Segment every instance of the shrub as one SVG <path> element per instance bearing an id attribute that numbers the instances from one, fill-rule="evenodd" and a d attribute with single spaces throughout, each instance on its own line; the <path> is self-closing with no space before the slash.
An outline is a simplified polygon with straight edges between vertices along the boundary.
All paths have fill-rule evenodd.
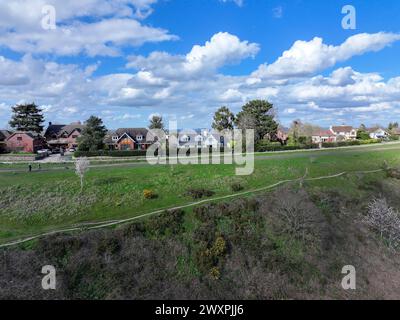
<path id="1" fill-rule="evenodd" d="M 370 144 L 381 143 L 382 141 L 383 140 L 375 139 L 370 139 L 366 140 L 354 140 L 348 141 L 330 142 L 322 143 L 322 147 L 325 148 L 330 148 L 339 147 L 350 146 L 365 145 Z"/>
<path id="2" fill-rule="evenodd" d="M 234 192 L 238 192 L 243 190 L 245 188 L 239 183 L 233 183 L 231 186 L 231 190 Z"/>
<path id="3" fill-rule="evenodd" d="M 222 256 L 226 251 L 226 243 L 223 237 L 221 236 L 219 236 L 215 241 L 215 242 L 212 248 L 213 255 L 219 257 L 217 256 Z"/>
<path id="4" fill-rule="evenodd" d="M 210 275 L 213 279 L 218 280 L 220 277 L 220 271 L 218 267 L 213 267 L 212 269 L 211 267 L 210 274 Z"/>
<path id="5" fill-rule="evenodd" d="M 310 149 L 317 149 L 319 145 L 313 145 L 313 144 L 301 146 L 299 145 L 283 145 L 283 146 L 279 144 L 263 144 L 261 143 L 256 146 L 256 152 L 260 152 L 277 151 L 289 151 L 293 150 Z"/>
<path id="6" fill-rule="evenodd" d="M 150 234 L 157 235 L 166 235 L 171 234 L 176 235 L 180 233 L 183 229 L 184 216 L 185 212 L 180 209 L 178 210 L 173 210 L 167 211 L 157 216 L 152 218 L 148 221 L 146 225 L 146 229 Z"/>
<path id="7" fill-rule="evenodd" d="M 143 191 L 143 195 L 145 199 L 152 199 L 157 198 L 157 196 L 154 192 L 154 191 L 146 189 Z"/>
<path id="8" fill-rule="evenodd" d="M 215 217 L 216 219 L 215 208 L 214 210 L 215 206 L 214 204 L 206 204 L 208 205 L 203 205 L 199 207 L 194 208 L 194 212 L 195 216 L 199 221 L 204 222 L 214 221 Z"/>
<path id="9" fill-rule="evenodd" d="M 400 170 L 395 168 L 390 168 L 385 172 L 387 172 L 387 176 L 391 178 L 400 179 Z"/>
<path id="10" fill-rule="evenodd" d="M 391 248 L 398 248 L 400 244 L 400 214 L 395 210 L 388 205 L 387 200 L 383 198 L 381 199 L 374 199 L 368 206 L 367 214 L 364 218 L 364 222 L 374 231 L 379 234 L 382 240 L 385 240 Z"/>
<path id="11" fill-rule="evenodd" d="M 210 197 L 216 193 L 212 191 L 202 188 L 198 189 L 189 189 L 186 193 L 186 195 L 191 197 L 194 199 L 200 199 L 204 197 Z"/>

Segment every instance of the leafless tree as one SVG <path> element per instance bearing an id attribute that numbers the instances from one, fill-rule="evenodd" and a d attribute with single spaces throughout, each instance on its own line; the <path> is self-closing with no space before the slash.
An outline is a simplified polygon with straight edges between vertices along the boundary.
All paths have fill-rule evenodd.
<path id="1" fill-rule="evenodd" d="M 90 161 L 85 157 L 81 157 L 83 158 L 78 158 L 75 163 L 75 170 L 76 174 L 80 177 L 81 187 L 81 193 L 83 189 L 84 180 L 84 176 L 85 174 L 89 169 Z"/>
<path id="2" fill-rule="evenodd" d="M 393 208 L 389 206 L 385 198 L 381 198 L 379 199 L 374 199 L 368 206 L 367 214 L 364 219 L 364 221 L 369 227 L 380 235 L 381 239 L 385 240 L 391 248 L 397 249 L 400 245 L 400 214 Z"/>

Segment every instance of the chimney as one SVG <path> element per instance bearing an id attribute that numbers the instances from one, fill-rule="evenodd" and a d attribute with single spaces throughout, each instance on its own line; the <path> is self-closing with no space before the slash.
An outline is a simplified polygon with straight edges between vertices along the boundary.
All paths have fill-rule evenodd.
<path id="1" fill-rule="evenodd" d="M 49 122 L 48 125 L 51 126 L 52 124 L 52 122 Z"/>

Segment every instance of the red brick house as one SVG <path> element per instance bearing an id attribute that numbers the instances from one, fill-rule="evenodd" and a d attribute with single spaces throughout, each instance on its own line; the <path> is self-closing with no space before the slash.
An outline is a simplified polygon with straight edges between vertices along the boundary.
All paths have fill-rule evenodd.
<path id="1" fill-rule="evenodd" d="M 49 123 L 49 125 L 45 132 L 44 137 L 45 137 L 50 148 L 61 148 L 65 149 L 72 148 L 77 148 L 78 144 L 77 139 L 81 134 L 85 126 L 79 122 L 75 122 L 77 123 L 72 123 L 68 125 L 61 125 Z"/>
<path id="2" fill-rule="evenodd" d="M 145 150 L 155 142 L 147 139 L 148 129 L 142 128 L 122 128 L 115 131 L 109 131 L 106 136 L 104 142 L 110 150 Z"/>
<path id="3" fill-rule="evenodd" d="M 37 151 L 46 147 L 46 142 L 40 134 L 32 132 L 15 132 L 9 136 L 6 140 L 7 151 L 12 152 L 17 152 L 36 153 Z"/>

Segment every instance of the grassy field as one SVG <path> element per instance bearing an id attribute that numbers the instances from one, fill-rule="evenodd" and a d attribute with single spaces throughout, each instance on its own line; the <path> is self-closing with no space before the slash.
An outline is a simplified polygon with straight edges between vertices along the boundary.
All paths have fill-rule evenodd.
<path id="1" fill-rule="evenodd" d="M 186 194 L 189 189 L 205 189 L 215 193 L 213 197 L 223 196 L 234 193 L 232 184 L 240 184 L 244 192 L 266 186 L 282 180 L 300 178 L 308 169 L 308 177 L 316 177 L 348 171 L 372 170 L 381 168 L 385 160 L 392 166 L 400 166 L 400 145 L 389 145 L 376 147 L 354 149 L 305 152 L 289 154 L 285 153 L 256 157 L 255 170 L 251 176 L 235 177 L 235 167 L 231 165 L 192 165 L 158 166 L 123 164 L 119 166 L 91 168 L 86 177 L 84 190 L 81 194 L 79 180 L 71 168 L 36 172 L 0 172 L 0 243 L 23 237 L 80 223 L 102 221 L 132 217 L 159 209 L 190 203 L 196 201 Z M 308 182 L 311 187 L 337 189 L 351 193 L 357 192 L 351 185 L 361 177 L 357 174 L 352 174 L 341 177 L 327 180 Z M 146 200 L 142 193 L 146 189 L 152 190 L 158 197 Z M 384 173 L 369 174 L 369 179 L 378 179 Z"/>

